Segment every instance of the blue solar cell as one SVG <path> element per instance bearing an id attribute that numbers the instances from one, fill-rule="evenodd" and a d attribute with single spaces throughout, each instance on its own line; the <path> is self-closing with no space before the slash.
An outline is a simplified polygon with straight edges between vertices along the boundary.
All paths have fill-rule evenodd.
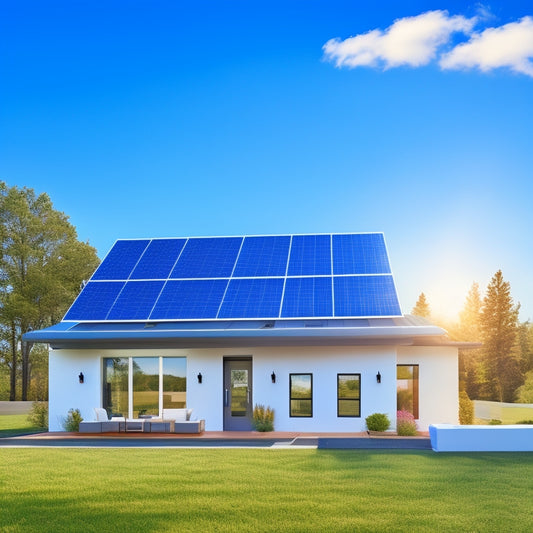
<path id="1" fill-rule="evenodd" d="M 174 269 L 171 274 L 170 278 L 227 278 L 231 276 L 242 241 L 242 237 L 226 237 L 222 238 L 192 238 L 188 240 Z"/>
<path id="2" fill-rule="evenodd" d="M 65 316 L 63 320 L 76 320 L 80 321 L 105 320 L 109 311 L 126 282 L 89 282 L 84 288 L 71 307 Z"/>
<path id="3" fill-rule="evenodd" d="M 128 279 L 133 269 L 150 241 L 148 240 L 118 240 L 115 244 L 99 267 L 91 278 L 93 280 L 124 280 Z"/>
<path id="4" fill-rule="evenodd" d="M 110 311 L 107 317 L 108 320 L 147 320 L 165 282 L 161 281 L 128 281 Z"/>
<path id="5" fill-rule="evenodd" d="M 256 279 L 235 279 L 231 280 L 225 297 L 217 318 L 277 318 L 279 315 L 281 300 L 283 289 L 283 278 L 258 278 Z"/>
<path id="6" fill-rule="evenodd" d="M 288 276 L 315 275 L 331 275 L 331 239 L 329 235 L 295 235 L 292 240 L 288 272 Z"/>
<path id="7" fill-rule="evenodd" d="M 401 316 L 401 312 L 392 276 L 386 275 L 384 276 L 348 276 L 334 277 L 334 287 L 335 317 L 341 317 Z"/>
<path id="8" fill-rule="evenodd" d="M 333 308 L 332 301 L 332 281 L 331 277 L 308 277 L 304 278 L 287 278 L 285 286 L 282 311 L 281 316 L 286 318 L 307 317 L 331 317 Z"/>
<path id="9" fill-rule="evenodd" d="M 150 319 L 215 319 L 228 283 L 228 279 L 217 279 L 215 280 L 171 280 L 167 282 L 150 316 Z"/>
<path id="10" fill-rule="evenodd" d="M 271 236 L 267 237 L 245 237 L 233 275 L 235 277 L 254 277 L 285 276 L 287 267 L 287 262 L 290 244 L 290 236 Z"/>
<path id="11" fill-rule="evenodd" d="M 131 275 L 129 279 L 167 279 L 185 244 L 186 239 L 155 239 L 149 244 Z"/>
<path id="12" fill-rule="evenodd" d="M 391 272 L 386 249 L 384 239 L 382 234 L 352 234 L 348 235 L 333 235 L 333 275 L 352 274 L 385 274 Z"/>

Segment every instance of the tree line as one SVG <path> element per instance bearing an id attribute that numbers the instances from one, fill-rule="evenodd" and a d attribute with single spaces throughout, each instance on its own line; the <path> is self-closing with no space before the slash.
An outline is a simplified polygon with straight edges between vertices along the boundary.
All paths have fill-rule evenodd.
<path id="1" fill-rule="evenodd" d="M 459 349 L 459 387 L 472 399 L 507 402 L 533 403 L 533 323 L 519 321 L 519 304 L 515 304 L 512 297 L 510 284 L 499 270 L 494 274 L 482 296 L 478 283 L 473 283 L 466 297 L 458 322 L 451 324 L 439 324 L 447 330 L 451 341 L 482 343 L 480 347 L 473 349 Z M 412 311 L 414 315 L 431 318 L 431 310 L 425 294 L 421 293 Z"/>
<path id="2" fill-rule="evenodd" d="M 46 400 L 48 395 L 48 352 L 46 346 L 23 342 L 22 335 L 28 331 L 40 329 L 58 323 L 79 292 L 83 280 L 88 279 L 99 263 L 95 249 L 87 243 L 79 241 L 74 227 L 64 213 L 55 210 L 49 196 L 43 193 L 38 195 L 30 188 L 9 187 L 5 182 L 0 181 L 0 400 Z"/>

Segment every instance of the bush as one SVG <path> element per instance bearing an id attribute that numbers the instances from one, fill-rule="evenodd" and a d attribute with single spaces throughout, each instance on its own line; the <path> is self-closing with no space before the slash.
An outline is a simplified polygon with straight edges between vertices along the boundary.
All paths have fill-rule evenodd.
<path id="1" fill-rule="evenodd" d="M 72 432 L 78 432 L 80 423 L 83 419 L 79 410 L 80 409 L 69 409 L 67 417 L 63 421 L 63 427 L 65 431 Z"/>
<path id="2" fill-rule="evenodd" d="M 397 411 L 397 434 L 401 436 L 414 436 L 418 435 L 416 423 L 413 414 L 407 411 Z"/>
<path id="3" fill-rule="evenodd" d="M 524 420 L 516 422 L 516 424 L 523 425 L 531 425 L 533 424 L 533 420 Z"/>
<path id="4" fill-rule="evenodd" d="M 474 405 L 472 401 L 468 396 L 467 391 L 461 391 L 459 395 L 459 421 L 461 425 L 469 425 L 473 424 L 474 416 Z"/>
<path id="5" fill-rule="evenodd" d="M 365 419 L 367 427 L 369 431 L 375 431 L 382 432 L 387 430 L 390 426 L 390 421 L 387 415 L 383 413 L 375 413 L 370 415 Z"/>
<path id="6" fill-rule="evenodd" d="M 498 419 L 491 419 L 488 423 L 488 425 L 501 425 L 502 423 L 502 421 Z"/>
<path id="7" fill-rule="evenodd" d="M 256 431 L 262 432 L 266 432 L 273 431 L 274 427 L 274 411 L 270 407 L 266 407 L 262 405 L 255 405 L 253 413 L 253 426 Z"/>
<path id="8" fill-rule="evenodd" d="M 31 423 L 35 426 L 41 428 L 48 428 L 48 402 L 36 401 L 32 403 L 32 407 L 27 419 Z"/>

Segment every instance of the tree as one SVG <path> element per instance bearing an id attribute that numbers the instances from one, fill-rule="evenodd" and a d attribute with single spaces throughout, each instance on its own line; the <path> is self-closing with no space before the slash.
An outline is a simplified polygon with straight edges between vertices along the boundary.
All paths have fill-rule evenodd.
<path id="1" fill-rule="evenodd" d="M 517 341 L 519 305 L 514 305 L 511 295 L 510 283 L 504 280 L 501 269 L 493 277 L 488 286 L 486 295 L 484 299 L 480 325 L 482 334 L 484 362 L 488 381 L 492 387 L 488 399 L 499 401 L 513 402 L 515 389 L 521 384 L 522 378 L 517 357 L 514 349 Z"/>
<path id="2" fill-rule="evenodd" d="M 411 312 L 412 315 L 421 316 L 419 317 L 429 318 L 431 314 L 430 307 L 427 301 L 425 294 L 421 293 L 414 307 Z"/>
<path id="3" fill-rule="evenodd" d="M 453 334 L 455 340 L 467 342 L 477 342 L 481 341 L 481 330 L 480 326 L 481 312 L 483 303 L 477 283 L 474 282 L 467 295 L 465 303 L 459 315 L 459 325 L 454 329 Z M 469 349 L 467 350 L 459 350 L 459 369 L 460 389 L 466 391 L 469 398 L 479 398 L 484 381 L 484 374 L 482 362 L 482 349 Z"/>
<path id="4" fill-rule="evenodd" d="M 98 265 L 96 250 L 88 244 L 77 241 L 76 231 L 65 214 L 55 210 L 47 194 L 36 195 L 32 189 L 11 187 L 0 181 L 0 321 L 4 343 L 4 362 L 10 369 L 10 400 L 16 400 L 17 379 L 20 371 L 21 395 L 22 400 L 27 400 L 31 378 L 31 358 L 32 344 L 22 342 L 22 335 L 29 330 L 45 327 L 60 320 L 66 310 L 79 291 L 82 280 L 88 278 Z"/>
<path id="5" fill-rule="evenodd" d="M 516 394 L 517 398 L 516 398 L 518 402 L 522 403 L 526 403 L 533 404 L 533 370 L 526 373 L 525 378 L 524 384 L 517 389 Z"/>

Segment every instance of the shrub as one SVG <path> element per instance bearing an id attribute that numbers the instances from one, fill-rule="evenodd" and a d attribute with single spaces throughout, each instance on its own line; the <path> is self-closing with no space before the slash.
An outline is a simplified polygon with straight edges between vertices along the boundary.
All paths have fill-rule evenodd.
<path id="1" fill-rule="evenodd" d="M 533 424 L 533 420 L 524 420 L 516 422 L 516 424 L 522 425 L 526 424 L 527 425 L 531 425 Z"/>
<path id="2" fill-rule="evenodd" d="M 467 391 L 461 391 L 459 395 L 459 421 L 461 425 L 469 425 L 473 424 L 474 416 L 474 405 L 472 401 L 468 396 Z"/>
<path id="3" fill-rule="evenodd" d="M 375 413 L 370 415 L 365 419 L 367 427 L 369 431 L 375 431 L 382 432 L 387 430 L 390 426 L 390 421 L 387 414 L 381 413 Z"/>
<path id="4" fill-rule="evenodd" d="M 71 432 L 75 432 L 79 431 L 79 427 L 80 423 L 83 419 L 79 410 L 80 409 L 69 409 L 67 417 L 65 417 L 62 424 L 65 431 Z"/>
<path id="5" fill-rule="evenodd" d="M 43 401 L 36 401 L 32 403 L 31 411 L 28 415 L 28 421 L 32 423 L 35 426 L 41 428 L 48 428 L 48 403 Z"/>
<path id="6" fill-rule="evenodd" d="M 502 421 L 498 419 L 491 419 L 488 423 L 488 425 L 501 425 L 502 423 Z"/>
<path id="7" fill-rule="evenodd" d="M 401 436 L 414 436 L 418 435 L 416 423 L 413 414 L 407 411 L 397 411 L 397 434 Z"/>
<path id="8" fill-rule="evenodd" d="M 253 426 L 256 431 L 262 432 L 266 432 L 273 431 L 274 427 L 274 411 L 270 407 L 266 407 L 258 404 L 254 407 L 253 416 Z"/>

